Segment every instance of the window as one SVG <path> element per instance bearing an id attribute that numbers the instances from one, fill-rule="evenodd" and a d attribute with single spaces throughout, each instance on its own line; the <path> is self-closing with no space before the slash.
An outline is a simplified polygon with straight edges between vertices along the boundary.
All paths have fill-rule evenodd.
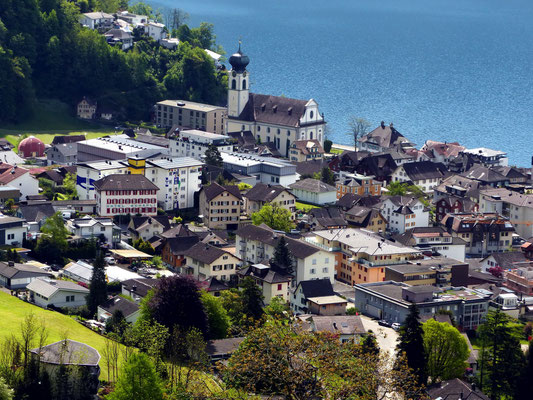
<path id="1" fill-rule="evenodd" d="M 280 291 L 282 290 L 282 284 L 278 284 L 277 286 L 277 290 Z"/>
<path id="2" fill-rule="evenodd" d="M 310 270 L 311 275 L 312 274 L 315 274 L 316 272 L 316 271 L 314 268 Z"/>
<path id="3" fill-rule="evenodd" d="M 245 90 L 246 90 L 246 80 L 244 79 L 242 83 L 242 89 Z"/>
<path id="4" fill-rule="evenodd" d="M 309 115 L 311 120 L 312 118 L 313 120 L 314 114 L 314 112 L 312 111 L 311 110 Z"/>
<path id="5" fill-rule="evenodd" d="M 317 260 L 315 259 L 312 260 L 312 265 L 316 265 L 317 264 Z"/>

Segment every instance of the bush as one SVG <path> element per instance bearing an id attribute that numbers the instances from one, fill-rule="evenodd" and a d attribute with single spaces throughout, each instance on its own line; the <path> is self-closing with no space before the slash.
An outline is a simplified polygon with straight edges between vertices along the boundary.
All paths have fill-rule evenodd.
<path id="1" fill-rule="evenodd" d="M 331 140 L 325 140 L 324 143 L 324 150 L 326 153 L 330 153 L 332 147 L 332 143 L 333 144 Z"/>

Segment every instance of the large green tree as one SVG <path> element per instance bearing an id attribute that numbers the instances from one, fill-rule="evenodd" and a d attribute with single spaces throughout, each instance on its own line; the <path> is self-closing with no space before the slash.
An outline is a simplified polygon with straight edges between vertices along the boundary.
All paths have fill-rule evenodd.
<path id="1" fill-rule="evenodd" d="M 108 293 L 107 292 L 107 282 L 103 252 L 99 251 L 93 264 L 93 268 L 91 280 L 89 288 L 89 293 L 87 297 L 87 305 L 91 316 L 95 314 L 97 310 L 97 307 L 107 300 Z"/>
<path id="2" fill-rule="evenodd" d="M 465 339 L 456 328 L 447 323 L 443 323 L 430 319 L 423 325 L 424 337 L 424 347 L 427 359 L 427 371 L 429 376 L 433 382 L 447 380 L 463 376 L 467 366 L 466 361 L 470 353 L 467 343 Z"/>
<path id="3" fill-rule="evenodd" d="M 328 167 L 326 166 L 322 168 L 320 175 L 320 180 L 326 184 L 334 186 L 335 184 L 335 177 L 333 171 Z"/>
<path id="4" fill-rule="evenodd" d="M 530 341 L 528 349 L 526 353 L 525 361 L 526 361 L 525 367 L 520 371 L 520 376 L 518 382 L 515 389 L 514 398 L 516 400 L 529 400 L 533 392 L 533 341 Z"/>
<path id="5" fill-rule="evenodd" d="M 239 285 L 240 292 L 243 310 L 244 315 L 248 318 L 254 321 L 258 320 L 262 317 L 263 313 L 263 296 L 261 290 L 252 278 L 246 276 Z"/>
<path id="6" fill-rule="evenodd" d="M 479 329 L 479 333 L 481 341 L 481 348 L 479 353 L 478 362 L 480 367 L 479 380 L 482 390 L 494 400 L 505 399 L 513 395 L 520 378 L 520 374 L 524 366 L 524 355 L 521 349 L 520 343 L 517 332 L 512 329 L 510 325 L 510 318 L 499 309 L 498 310 L 489 312 L 485 321 Z"/>
<path id="7" fill-rule="evenodd" d="M 294 223 L 292 221 L 292 216 L 289 210 L 280 207 L 276 204 L 267 203 L 258 211 L 252 214 L 252 221 L 254 225 L 266 224 L 266 225 L 275 230 L 279 230 L 283 231 L 288 232 L 294 227 Z"/>
<path id="8" fill-rule="evenodd" d="M 275 265 L 282 268 L 288 272 L 288 273 L 292 273 L 293 270 L 294 260 L 289 250 L 287 241 L 284 236 L 281 236 L 277 243 L 274 251 L 274 255 L 272 261 Z"/>
<path id="9" fill-rule="evenodd" d="M 39 259 L 45 262 L 62 264 L 64 256 L 68 248 L 68 244 L 67 240 L 68 232 L 65 227 L 65 223 L 60 212 L 56 212 L 55 214 L 47 218 L 41 229 L 42 234 L 38 240 L 34 250 Z"/>
<path id="10" fill-rule="evenodd" d="M 127 361 L 123 368 L 116 384 L 114 392 L 105 397 L 110 400 L 161 400 L 164 398 L 160 379 L 152 363 L 146 354 L 142 353 L 134 353 L 129 356 Z"/>
<path id="11" fill-rule="evenodd" d="M 217 166 L 218 167 L 222 167 L 223 165 L 223 161 L 220 153 L 218 149 L 214 144 L 210 144 L 206 150 L 204 156 L 205 156 L 204 160 L 207 165 Z"/>
<path id="12" fill-rule="evenodd" d="M 209 339 L 222 339 L 227 336 L 230 325 L 230 319 L 227 312 L 223 307 L 220 299 L 206 292 L 202 292 L 201 296 L 201 300 L 208 318 L 209 330 Z"/>
<path id="13" fill-rule="evenodd" d="M 400 329 L 397 348 L 399 357 L 405 355 L 408 367 L 412 369 L 420 385 L 425 385 L 427 381 L 427 360 L 424 348 L 424 332 L 421 324 L 419 320 L 419 311 L 417 306 L 413 302 L 409 309 L 409 313 L 405 321 L 405 323 Z"/>

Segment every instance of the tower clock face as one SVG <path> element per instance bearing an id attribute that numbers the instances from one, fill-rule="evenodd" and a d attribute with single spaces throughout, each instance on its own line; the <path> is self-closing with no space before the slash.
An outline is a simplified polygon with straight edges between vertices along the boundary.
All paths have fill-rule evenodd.
<path id="1" fill-rule="evenodd" d="M 236 71 L 233 71 L 232 74 L 233 77 L 236 77 Z"/>
<path id="2" fill-rule="evenodd" d="M 247 76 L 247 72 L 245 70 L 243 73 L 244 78 L 245 77 Z"/>

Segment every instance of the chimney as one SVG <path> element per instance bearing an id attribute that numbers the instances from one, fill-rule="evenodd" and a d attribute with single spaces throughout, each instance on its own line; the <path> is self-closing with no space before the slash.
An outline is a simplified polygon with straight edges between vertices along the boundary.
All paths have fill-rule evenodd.
<path id="1" fill-rule="evenodd" d="M 335 322 L 333 322 L 333 326 L 335 330 L 338 330 L 337 323 Z"/>
<path id="2" fill-rule="evenodd" d="M 393 128 L 393 124 L 391 121 L 390 126 L 390 128 Z"/>
<path id="3" fill-rule="evenodd" d="M 381 121 L 381 128 L 384 129 L 385 128 L 385 124 L 384 121 Z M 533 158 L 532 159 L 533 161 Z"/>
<path id="4" fill-rule="evenodd" d="M 133 286 L 132 284 L 132 290 L 130 291 L 135 292 L 136 292 L 137 288 L 138 287 L 134 284 Z"/>

